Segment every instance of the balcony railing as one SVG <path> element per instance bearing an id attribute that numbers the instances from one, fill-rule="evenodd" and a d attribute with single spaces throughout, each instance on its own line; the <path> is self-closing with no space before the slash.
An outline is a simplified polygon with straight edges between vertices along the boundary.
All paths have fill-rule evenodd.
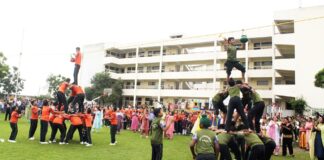
<path id="1" fill-rule="evenodd" d="M 257 70 L 268 69 L 272 69 L 272 66 L 255 66 L 253 67 L 249 67 L 249 69 L 253 70 Z"/>

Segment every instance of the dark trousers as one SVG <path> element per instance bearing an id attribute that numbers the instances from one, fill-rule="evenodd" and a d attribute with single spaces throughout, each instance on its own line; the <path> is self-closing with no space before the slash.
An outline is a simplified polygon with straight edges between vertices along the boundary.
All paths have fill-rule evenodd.
<path id="1" fill-rule="evenodd" d="M 151 144 L 152 148 L 152 159 L 150 160 L 162 160 L 163 150 L 163 144 Z"/>
<path id="2" fill-rule="evenodd" d="M 37 119 L 35 120 L 31 119 L 30 122 L 30 123 L 29 138 L 34 137 L 35 132 L 37 128 L 38 120 Z"/>
<path id="3" fill-rule="evenodd" d="M 75 64 L 74 72 L 73 74 L 74 80 L 74 82 L 77 86 L 78 82 L 78 74 L 80 69 L 80 65 Z"/>
<path id="4" fill-rule="evenodd" d="M 64 142 L 64 141 L 66 134 L 66 130 L 64 126 L 62 125 L 64 124 L 57 124 L 53 123 L 52 131 L 50 141 L 52 141 L 56 138 L 55 137 L 58 129 L 60 132 L 60 142 Z"/>
<path id="5" fill-rule="evenodd" d="M 111 143 L 115 143 L 116 139 L 115 137 L 116 135 L 117 129 L 117 125 L 112 125 L 111 124 L 110 129 Z"/>
<path id="6" fill-rule="evenodd" d="M 269 142 L 265 144 L 265 156 L 266 160 L 271 160 L 271 157 L 275 148 L 276 148 L 276 143 L 273 141 L 269 141 Z"/>
<path id="7" fill-rule="evenodd" d="M 68 105 L 66 100 L 66 96 L 62 92 L 58 91 L 57 94 L 57 99 L 58 105 L 60 108 L 63 104 L 64 105 L 64 109 L 65 113 L 68 113 Z"/>
<path id="8" fill-rule="evenodd" d="M 264 145 L 256 145 L 252 147 L 249 154 L 248 159 L 249 160 L 265 160 L 265 149 Z"/>
<path id="9" fill-rule="evenodd" d="M 235 157 L 236 160 L 241 160 L 241 152 L 238 144 L 234 139 L 233 137 L 229 142 L 228 144 L 228 148 L 230 148 L 230 150 L 234 153 Z M 240 143 L 244 143 L 245 146 L 245 143 L 240 141 Z M 244 150 L 241 151 L 244 152 Z"/>
<path id="10" fill-rule="evenodd" d="M 40 137 L 40 142 L 45 142 L 46 138 L 46 136 L 48 129 L 48 121 L 45 121 L 41 120 L 41 124 Z"/>
<path id="11" fill-rule="evenodd" d="M 225 62 L 226 70 L 228 77 L 231 75 L 231 70 L 232 72 L 233 68 L 235 68 L 239 70 L 243 73 L 247 72 L 245 71 L 245 67 L 238 62 L 240 61 L 227 61 Z"/>
<path id="12" fill-rule="evenodd" d="M 252 102 L 251 98 L 244 98 L 243 96 L 242 101 L 242 102 L 244 109 L 246 105 L 249 112 L 249 110 L 250 110 L 252 106 Z"/>
<path id="13" fill-rule="evenodd" d="M 293 155 L 293 147 L 292 146 L 293 138 L 283 138 L 283 142 L 282 149 L 283 156 L 286 156 L 287 154 L 287 146 L 289 150 L 289 154 L 292 155 Z"/>
<path id="14" fill-rule="evenodd" d="M 178 127 L 178 132 L 176 133 L 182 134 L 182 120 L 179 120 L 178 122 L 177 129 Z"/>
<path id="15" fill-rule="evenodd" d="M 67 134 L 65 141 L 67 144 L 69 140 L 71 140 L 76 129 L 78 130 L 80 139 L 80 142 L 83 142 L 83 138 L 82 133 L 83 125 L 70 125 L 70 127 Z"/>
<path id="16" fill-rule="evenodd" d="M 228 146 L 224 144 L 220 144 L 219 147 L 220 145 L 220 160 L 232 160 L 230 152 Z"/>
<path id="17" fill-rule="evenodd" d="M 215 154 L 198 154 L 196 158 L 196 160 L 215 160 L 216 158 Z"/>
<path id="18" fill-rule="evenodd" d="M 231 124 L 232 120 L 232 116 L 233 116 L 234 109 L 236 109 L 236 110 L 241 117 L 242 121 L 244 124 L 245 128 L 247 128 L 248 124 L 247 118 L 244 112 L 244 109 L 240 98 L 236 96 L 235 97 L 231 97 L 230 101 L 229 101 L 227 114 L 226 119 L 226 124 L 225 129 L 226 131 L 230 131 Z"/>
<path id="19" fill-rule="evenodd" d="M 252 130 L 254 130 L 255 128 L 256 133 L 260 133 L 260 120 L 263 114 L 263 109 L 264 111 L 265 105 L 263 101 L 262 102 L 258 102 L 254 104 L 254 107 L 249 110 L 248 115 L 249 128 Z M 255 126 L 254 128 L 253 120 L 254 118 Z"/>
<path id="20" fill-rule="evenodd" d="M 10 108 L 7 108 L 6 110 L 5 117 L 5 121 L 7 121 L 7 117 L 9 121 L 11 118 Z"/>
<path id="21" fill-rule="evenodd" d="M 15 140 L 18 133 L 18 128 L 17 123 L 10 123 L 10 128 L 11 126 L 12 131 L 10 135 L 9 140 Z"/>
<path id="22" fill-rule="evenodd" d="M 67 101 L 68 106 L 70 103 L 72 103 L 75 98 L 75 96 L 70 96 Z"/>
<path id="23" fill-rule="evenodd" d="M 227 110 L 226 107 L 223 102 L 220 102 L 212 101 L 214 109 L 215 109 L 215 115 L 219 115 L 219 110 L 220 110 L 225 114 L 227 114 Z"/>
<path id="24" fill-rule="evenodd" d="M 84 106 L 83 105 L 85 97 L 85 94 L 77 94 L 72 103 L 73 109 L 76 110 L 76 107 L 75 106 L 77 102 L 79 109 L 78 111 L 83 113 L 84 111 Z"/>
<path id="25" fill-rule="evenodd" d="M 86 127 L 87 138 L 87 142 L 88 144 L 92 144 L 91 133 L 91 127 Z"/>
<path id="26" fill-rule="evenodd" d="M 178 123 L 180 122 L 176 121 L 174 123 L 174 129 L 175 133 L 178 133 Z"/>

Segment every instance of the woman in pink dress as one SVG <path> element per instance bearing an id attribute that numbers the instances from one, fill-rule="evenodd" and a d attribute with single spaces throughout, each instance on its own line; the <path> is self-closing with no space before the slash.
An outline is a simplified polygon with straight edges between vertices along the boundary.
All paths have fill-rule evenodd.
<path id="1" fill-rule="evenodd" d="M 143 114 L 141 126 L 141 135 L 142 133 L 141 137 L 143 136 L 147 136 L 145 137 L 148 138 L 149 128 L 149 115 L 147 109 L 145 109 Z"/>
<path id="2" fill-rule="evenodd" d="M 137 131 L 138 127 L 139 120 L 138 119 L 138 115 L 136 114 L 138 114 L 137 110 L 135 113 L 134 111 L 132 115 L 131 130 L 135 133 Z"/>
<path id="3" fill-rule="evenodd" d="M 166 116 L 166 126 L 167 126 L 171 123 L 172 123 L 169 128 L 166 132 L 166 137 L 171 140 L 173 139 L 174 126 L 174 122 L 172 121 L 173 119 L 173 113 L 169 114 Z"/>
<path id="4" fill-rule="evenodd" d="M 311 132 L 314 126 L 314 125 L 313 121 L 311 117 L 309 117 L 305 125 L 306 133 L 306 141 L 307 145 L 306 146 L 306 150 L 309 150 L 309 143 L 311 135 Z"/>
<path id="5" fill-rule="evenodd" d="M 267 127 L 267 135 L 275 141 L 276 145 L 276 147 L 274 151 L 274 154 L 277 155 L 279 154 L 280 146 L 280 130 L 279 126 L 277 122 L 277 118 L 275 115 L 272 120 L 269 123 Z"/>

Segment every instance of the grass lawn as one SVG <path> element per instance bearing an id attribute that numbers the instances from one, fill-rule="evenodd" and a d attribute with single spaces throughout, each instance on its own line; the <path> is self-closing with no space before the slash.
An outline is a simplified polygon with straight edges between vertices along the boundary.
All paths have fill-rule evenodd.
<path id="1" fill-rule="evenodd" d="M 110 136 L 108 128 L 104 128 L 98 133 L 93 133 L 92 136 L 94 146 L 88 148 L 78 143 L 79 138 L 77 132 L 74 136 L 75 141 L 73 141 L 68 145 L 63 145 L 61 146 L 57 144 L 41 145 L 39 143 L 39 132 L 40 126 L 38 126 L 34 141 L 29 141 L 28 138 L 29 125 L 28 121 L 23 118 L 18 121 L 18 130 L 17 143 L 13 144 L 6 142 L 0 144 L 0 159 L 3 160 L 50 160 L 54 159 L 67 160 L 85 159 L 92 160 L 92 159 L 101 160 L 105 159 L 112 160 L 149 160 L 151 157 L 151 148 L 149 139 L 141 139 L 139 134 L 126 131 L 122 131 L 121 135 L 117 135 L 118 144 L 115 146 L 110 146 Z M 191 160 L 191 154 L 188 145 L 190 140 L 190 136 L 175 136 L 173 141 L 164 140 L 164 145 L 163 160 Z M 0 119 L 0 138 L 7 140 L 10 134 L 11 130 L 8 122 L 4 122 L 4 115 L 2 113 Z M 277 157 L 273 156 L 273 160 L 295 159 L 298 160 L 308 160 L 309 157 L 307 152 L 295 149 L 296 158 L 289 158 L 291 157 L 284 158 L 280 156 Z M 48 141 L 51 131 L 50 127 L 46 137 Z M 58 131 L 57 138 L 60 136 Z"/>

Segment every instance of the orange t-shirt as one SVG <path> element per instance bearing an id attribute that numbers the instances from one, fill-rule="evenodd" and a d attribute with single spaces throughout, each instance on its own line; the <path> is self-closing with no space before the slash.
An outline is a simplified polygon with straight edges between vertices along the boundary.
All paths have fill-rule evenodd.
<path id="1" fill-rule="evenodd" d="M 117 117 L 116 112 L 112 112 L 110 116 L 111 119 L 110 120 L 112 125 L 117 125 Z"/>
<path id="2" fill-rule="evenodd" d="M 42 111 L 41 120 L 45 121 L 49 121 L 49 117 L 51 112 L 52 112 L 52 109 L 48 106 L 43 106 Z"/>
<path id="3" fill-rule="evenodd" d="M 72 125 L 77 126 L 78 125 L 82 125 L 82 121 L 80 117 L 75 115 L 71 115 L 70 120 Z"/>
<path id="4" fill-rule="evenodd" d="M 58 124 L 62 125 L 65 118 L 64 117 L 62 114 L 57 114 L 59 115 L 55 115 L 55 117 L 53 121 L 54 124 Z"/>
<path id="5" fill-rule="evenodd" d="M 18 121 L 19 115 L 17 111 L 13 111 L 11 114 L 10 124 L 11 123 L 17 123 Z"/>
<path id="6" fill-rule="evenodd" d="M 71 87 L 72 93 L 74 93 L 76 95 L 80 94 L 84 94 L 84 92 L 82 88 L 81 87 L 81 86 L 76 85 L 72 85 Z"/>
<path id="7" fill-rule="evenodd" d="M 75 64 L 80 65 L 81 65 L 81 52 L 77 52 L 76 56 L 75 57 Z"/>
<path id="8" fill-rule="evenodd" d="M 33 106 L 31 109 L 31 118 L 29 119 L 34 120 L 38 120 L 38 107 L 37 106 Z"/>
<path id="9" fill-rule="evenodd" d="M 54 114 L 50 114 L 49 119 L 50 122 L 54 122 L 53 121 L 55 117 L 55 115 Z"/>
<path id="10" fill-rule="evenodd" d="M 66 82 L 64 82 L 60 84 L 58 91 L 63 92 L 61 93 L 65 93 L 66 90 L 69 84 Z"/>
<path id="11" fill-rule="evenodd" d="M 92 127 L 92 121 L 93 119 L 91 114 L 85 114 L 85 118 L 84 116 L 86 127 Z"/>

